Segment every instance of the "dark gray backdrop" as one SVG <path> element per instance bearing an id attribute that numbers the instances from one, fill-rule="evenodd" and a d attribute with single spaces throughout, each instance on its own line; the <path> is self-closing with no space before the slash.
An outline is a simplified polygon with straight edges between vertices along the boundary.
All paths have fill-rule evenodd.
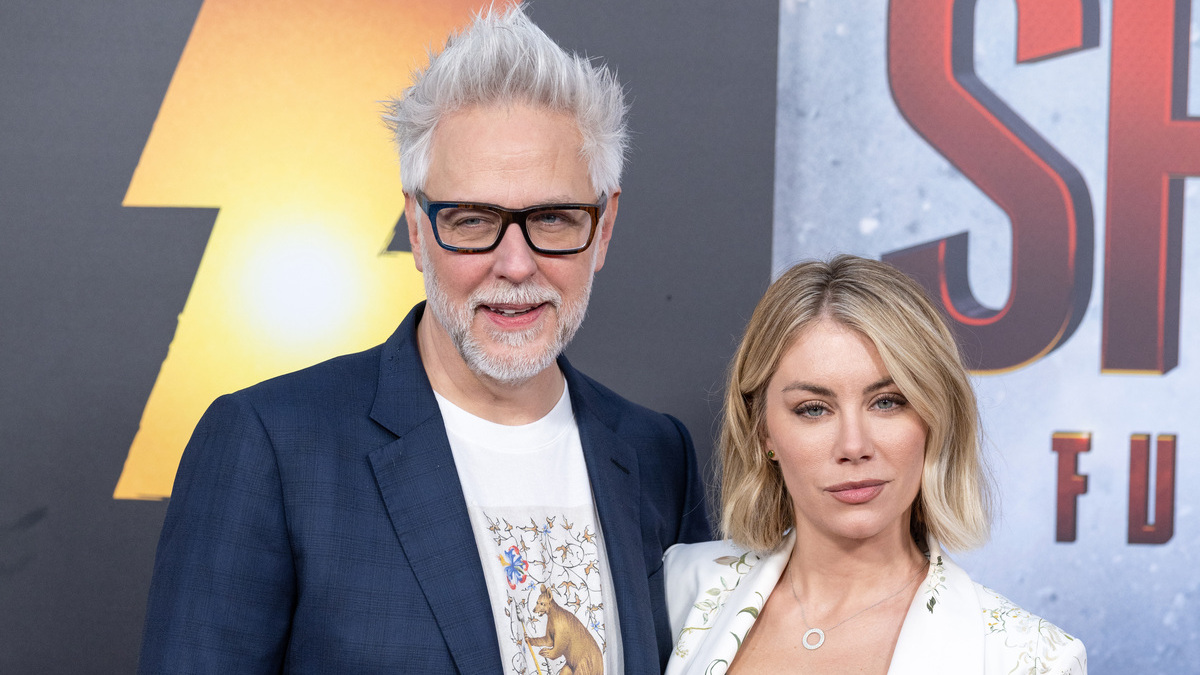
<path id="1" fill-rule="evenodd" d="M 154 549 L 165 503 L 113 500 L 111 495 L 191 284 L 215 216 L 214 210 L 121 208 L 120 204 L 201 2 L 21 0 L 0 4 L 0 673 L 125 673 L 134 670 Z M 569 352 L 575 365 L 638 402 L 678 415 L 690 428 L 707 463 L 724 366 L 770 272 L 778 5 L 770 0 L 665 2 L 536 0 L 531 15 L 567 48 L 602 57 L 617 69 L 631 96 L 634 149 L 623 186 L 622 208 L 607 265 L 598 277 L 588 320 Z"/>

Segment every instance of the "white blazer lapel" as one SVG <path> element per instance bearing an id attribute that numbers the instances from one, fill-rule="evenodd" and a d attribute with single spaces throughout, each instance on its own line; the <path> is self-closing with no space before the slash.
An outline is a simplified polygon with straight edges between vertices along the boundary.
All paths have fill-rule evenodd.
<path id="1" fill-rule="evenodd" d="M 699 568 L 704 571 L 702 582 L 708 587 L 701 589 L 700 598 L 689 611 L 681 632 L 676 637 L 675 656 L 681 656 L 690 650 L 695 651 L 685 658 L 671 660 L 665 675 L 721 673 L 727 669 L 784 571 L 794 543 L 794 535 L 789 534 L 778 551 L 760 559 L 752 553 L 742 556 L 730 545 L 728 554 Z"/>
<path id="2" fill-rule="evenodd" d="M 982 613 L 973 583 L 967 574 L 947 557 L 936 541 L 929 538 L 930 568 L 925 581 L 918 591 L 908 611 L 892 659 L 888 675 L 983 675 L 984 633 L 982 626 Z"/>

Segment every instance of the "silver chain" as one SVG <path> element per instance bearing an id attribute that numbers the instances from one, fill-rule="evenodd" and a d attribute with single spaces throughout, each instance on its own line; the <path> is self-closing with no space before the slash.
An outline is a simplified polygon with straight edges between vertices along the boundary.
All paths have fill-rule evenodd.
<path id="1" fill-rule="evenodd" d="M 806 616 L 803 604 L 800 600 L 794 586 L 794 575 L 789 567 L 789 588 L 800 609 L 806 630 L 802 638 L 802 645 L 809 650 L 814 650 L 818 648 L 824 643 L 826 631 L 830 631 L 893 598 L 911 585 L 914 580 L 928 567 L 928 560 L 924 565 L 919 565 L 914 575 L 907 580 L 905 584 L 889 595 L 884 598 L 846 618 L 829 628 L 824 630 L 810 626 Z M 814 644 L 809 642 L 809 634 L 818 637 L 818 642 Z"/>

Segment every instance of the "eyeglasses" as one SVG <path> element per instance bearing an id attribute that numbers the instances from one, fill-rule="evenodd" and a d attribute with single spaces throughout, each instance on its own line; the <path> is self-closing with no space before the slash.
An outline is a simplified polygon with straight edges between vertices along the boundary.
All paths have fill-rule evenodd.
<path id="1" fill-rule="evenodd" d="M 544 204 L 517 211 L 508 210 L 492 204 L 430 201 L 424 193 L 418 190 L 414 194 L 420 207 L 434 225 L 433 230 L 438 244 L 444 249 L 460 253 L 484 253 L 496 249 L 510 224 L 515 223 L 519 226 L 529 247 L 538 254 L 563 255 L 578 253 L 588 248 L 607 203 L 607 197 L 603 193 L 596 204 Z"/>

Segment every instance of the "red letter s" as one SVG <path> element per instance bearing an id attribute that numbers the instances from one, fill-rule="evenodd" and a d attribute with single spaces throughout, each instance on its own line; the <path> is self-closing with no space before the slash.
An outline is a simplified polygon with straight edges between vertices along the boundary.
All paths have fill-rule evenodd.
<path id="1" fill-rule="evenodd" d="M 971 367 L 981 371 L 1001 371 L 1023 366 L 1061 345 L 1076 330 L 1087 306 L 1092 283 L 1093 215 L 1089 191 L 1078 170 L 978 79 L 973 61 L 975 0 L 891 0 L 888 19 L 888 74 L 892 94 L 899 110 L 911 126 L 1010 216 L 1012 227 L 1012 281 L 1006 304 L 998 310 L 982 306 L 970 291 L 967 273 L 967 233 L 962 233 L 883 256 L 922 283 L 944 307 Z M 1099 45 L 1099 10 L 1097 0 L 1044 0 L 1018 3 L 1018 60 L 1037 60 Z"/>

